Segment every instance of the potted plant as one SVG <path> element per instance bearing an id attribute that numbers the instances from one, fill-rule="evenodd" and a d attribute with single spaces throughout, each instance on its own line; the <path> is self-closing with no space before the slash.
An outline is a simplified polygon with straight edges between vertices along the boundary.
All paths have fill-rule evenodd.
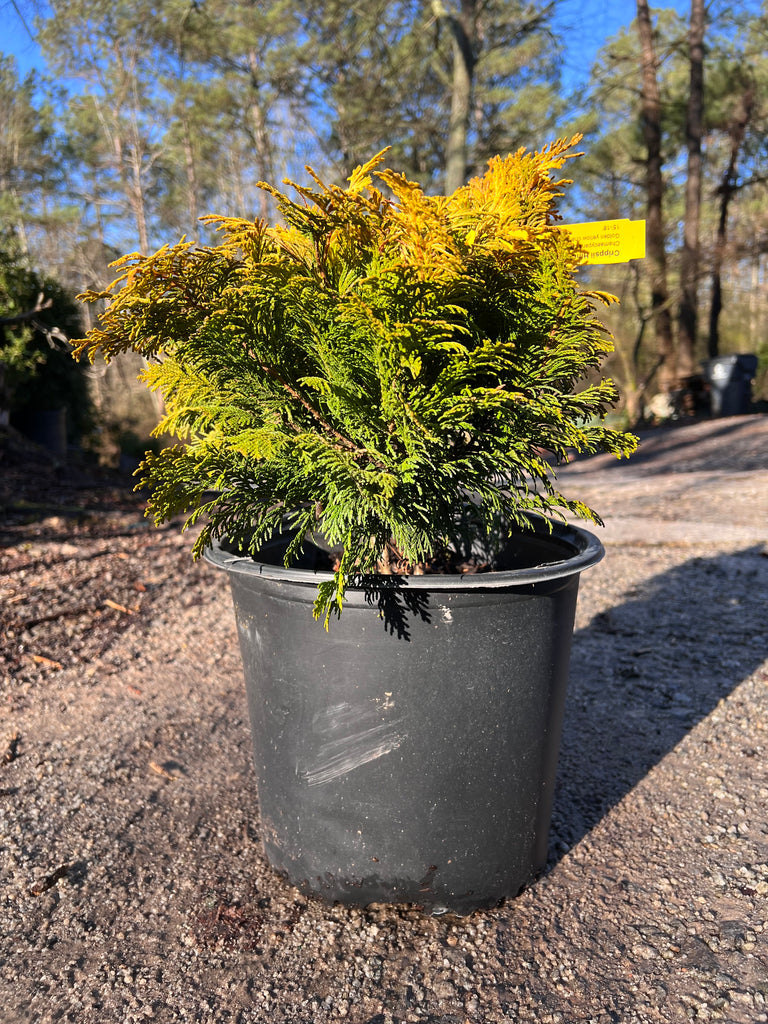
<path id="1" fill-rule="evenodd" d="M 133 349 L 149 360 L 145 383 L 161 391 L 168 412 L 157 430 L 178 435 L 181 443 L 145 457 L 141 484 L 152 490 L 150 509 L 158 523 L 184 511 L 188 524 L 203 523 L 193 551 L 230 571 L 253 730 L 263 839 L 270 862 L 298 886 L 337 901 L 407 901 L 462 913 L 515 894 L 544 864 L 579 571 L 602 557 L 601 544 L 584 530 L 548 518 L 568 514 L 600 522 L 593 511 L 556 491 L 555 466 L 574 452 L 631 453 L 637 441 L 601 422 L 618 397 L 615 385 L 595 373 L 612 344 L 594 309 L 609 297 L 581 290 L 575 276 L 583 251 L 557 223 L 562 169 L 578 138 L 491 161 L 487 173 L 447 197 L 430 197 L 403 176 L 382 168 L 383 154 L 353 172 L 346 189 L 315 181 L 290 196 L 266 184 L 284 220 L 281 225 L 213 217 L 223 237 L 207 249 L 183 241 L 149 256 L 127 255 L 112 286 L 84 298 L 109 301 L 100 324 L 76 348 L 94 358 Z"/>

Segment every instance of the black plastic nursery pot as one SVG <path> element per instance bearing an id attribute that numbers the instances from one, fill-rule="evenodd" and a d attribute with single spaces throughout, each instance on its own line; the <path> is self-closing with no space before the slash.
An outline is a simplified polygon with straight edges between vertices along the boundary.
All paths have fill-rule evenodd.
<path id="1" fill-rule="evenodd" d="M 343 615 L 326 631 L 311 616 L 318 582 L 331 574 L 308 567 L 286 569 L 281 563 L 287 540 L 279 538 L 263 548 L 257 559 L 240 557 L 217 544 L 205 557 L 229 573 L 242 654 L 254 749 L 263 842 L 269 862 L 293 884 L 330 901 L 412 903 L 430 912 L 468 913 L 514 896 L 544 868 L 580 571 L 600 561 L 604 548 L 594 535 L 574 526 L 554 523 L 510 541 L 501 570 L 484 574 L 374 577 L 348 592 Z"/>

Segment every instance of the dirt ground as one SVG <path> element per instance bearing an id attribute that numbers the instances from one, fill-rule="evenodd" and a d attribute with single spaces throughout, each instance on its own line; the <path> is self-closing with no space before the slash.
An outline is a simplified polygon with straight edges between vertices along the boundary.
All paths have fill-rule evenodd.
<path id="1" fill-rule="evenodd" d="M 94 479 L 73 464 L 59 468 L 11 443 L 0 449 L 0 1018 L 3 1024 L 170 1022 L 324 1024 L 484 1024 L 490 1022 L 633 1024 L 708 1020 L 747 1024 L 768 1018 L 768 419 L 750 416 L 654 431 L 629 464 L 601 457 L 574 463 L 560 473 L 564 490 L 591 503 L 605 519 L 606 560 L 582 577 L 547 872 L 517 899 L 466 918 L 425 916 L 412 907 L 323 907 L 276 878 L 263 859 L 240 660 L 226 579 L 188 557 L 189 539 L 174 526 L 157 531 L 142 517 L 143 504 L 124 479 Z"/>

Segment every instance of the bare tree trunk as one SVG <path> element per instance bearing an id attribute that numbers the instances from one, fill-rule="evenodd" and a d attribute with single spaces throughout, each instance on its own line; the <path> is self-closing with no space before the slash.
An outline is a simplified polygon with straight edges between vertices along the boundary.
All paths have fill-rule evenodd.
<path id="1" fill-rule="evenodd" d="M 134 212 L 139 240 L 140 252 L 147 254 L 149 249 L 147 209 L 144 185 L 144 159 L 147 154 L 139 122 L 139 113 L 142 108 L 142 99 L 139 93 L 137 73 L 137 54 L 134 50 L 130 55 L 128 66 L 124 68 L 127 75 L 126 91 L 130 97 L 129 136 L 128 140 L 131 177 L 128 186 L 131 204 Z M 119 117 L 114 122 L 119 125 Z"/>
<path id="2" fill-rule="evenodd" d="M 191 228 L 194 234 L 194 238 L 198 238 L 199 225 L 198 186 L 195 161 L 188 118 L 185 116 L 183 120 L 185 167 L 187 188 L 187 205 Z"/>
<path id="3" fill-rule="evenodd" d="M 471 109 L 472 90 L 476 60 L 474 53 L 475 26 L 478 0 L 461 0 L 461 12 L 458 17 L 448 12 L 441 0 L 432 0 L 432 9 L 435 16 L 446 21 L 452 33 L 453 49 L 453 72 L 450 119 L 446 150 L 445 173 L 445 193 L 450 194 L 466 183 L 468 159 L 468 139 Z"/>
<path id="4" fill-rule="evenodd" d="M 727 225 L 729 204 L 736 190 L 736 174 L 738 157 L 754 107 L 755 99 L 754 85 L 750 84 L 737 102 L 729 128 L 729 133 L 731 144 L 729 161 L 719 188 L 720 204 L 718 225 L 712 270 L 712 281 L 708 344 L 708 358 L 716 358 L 719 353 L 719 318 L 722 308 L 722 291 L 721 274 L 727 240 Z"/>
<path id="5" fill-rule="evenodd" d="M 130 201 L 134 214 L 139 240 L 140 253 L 147 254 L 149 250 L 149 245 L 145 198 L 144 194 L 140 153 L 132 148 L 131 161 L 131 180 L 129 184 Z"/>
<path id="6" fill-rule="evenodd" d="M 273 182 L 274 177 L 273 156 L 264 112 L 259 94 L 260 88 L 260 80 L 258 58 L 257 52 L 252 49 L 249 53 L 249 65 L 252 95 L 250 110 L 259 169 L 262 180 Z M 265 219 L 269 216 L 269 199 L 267 193 L 262 190 L 260 194 L 260 216 Z"/>
<path id="7" fill-rule="evenodd" d="M 119 178 L 124 199 L 133 216 L 136 226 L 140 251 L 144 254 L 148 253 L 149 245 L 142 170 L 142 155 L 143 149 L 137 122 L 136 105 L 132 108 L 128 140 L 123 140 L 120 129 L 120 108 L 116 103 L 110 113 L 110 121 L 104 114 L 98 100 L 94 100 L 100 122 L 111 147 L 115 169 Z"/>
<path id="8" fill-rule="evenodd" d="M 641 109 L 643 135 L 647 153 L 646 168 L 647 222 L 647 251 L 650 270 L 651 300 L 661 390 L 668 392 L 672 389 L 676 376 L 674 345 L 667 278 L 663 208 L 661 105 L 657 74 L 657 60 L 649 8 L 647 0 L 637 0 L 637 23 L 641 47 L 642 77 Z"/>
<path id="9" fill-rule="evenodd" d="M 129 146 L 128 161 L 130 168 L 130 176 L 127 172 L 125 164 L 125 148 L 118 130 L 112 136 L 112 146 L 115 163 L 121 183 L 124 197 L 133 216 L 139 240 L 139 251 L 144 254 L 148 253 L 149 244 L 144 204 L 143 187 L 139 155 L 135 146 Z"/>
<path id="10" fill-rule="evenodd" d="M 699 249 L 699 232 L 702 178 L 702 152 L 704 85 L 704 50 L 703 45 L 705 25 L 704 0 L 692 0 L 688 37 L 689 41 L 690 79 L 686 127 L 688 157 L 685 202 L 684 235 L 680 275 L 681 299 L 679 313 L 678 349 L 677 365 L 679 376 L 686 377 L 693 373 L 697 340 Z"/>

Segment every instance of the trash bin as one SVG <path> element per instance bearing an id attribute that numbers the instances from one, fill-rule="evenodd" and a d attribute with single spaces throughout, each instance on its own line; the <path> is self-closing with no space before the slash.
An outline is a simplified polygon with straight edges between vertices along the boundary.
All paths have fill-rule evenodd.
<path id="1" fill-rule="evenodd" d="M 712 414 L 716 416 L 730 416 L 747 414 L 750 410 L 752 399 L 751 383 L 756 374 L 758 362 L 757 356 L 753 354 L 734 354 L 707 360 L 704 364 L 704 372 L 710 387 L 710 406 Z"/>

